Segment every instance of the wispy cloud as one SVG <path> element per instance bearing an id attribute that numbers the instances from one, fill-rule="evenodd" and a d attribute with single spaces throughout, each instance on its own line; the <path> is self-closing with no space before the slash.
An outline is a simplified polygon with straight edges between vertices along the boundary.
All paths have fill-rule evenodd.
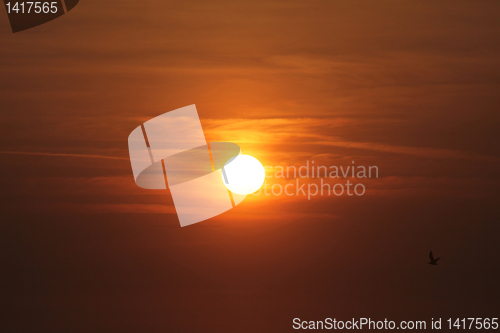
<path id="1" fill-rule="evenodd" d="M 125 160 L 129 159 L 124 157 L 110 156 L 101 155 L 85 154 L 63 153 L 34 152 L 20 151 L 0 151 L 0 154 L 9 155 L 25 155 L 38 156 L 61 157 L 68 157 L 85 158 L 104 159 Z"/>
<path id="2" fill-rule="evenodd" d="M 389 125 L 393 126 L 399 122 L 393 119 L 364 120 L 360 119 L 334 118 L 272 118 L 270 119 L 237 119 L 225 120 L 213 119 L 204 121 L 208 125 L 207 136 L 216 140 L 226 138 L 226 140 L 243 143 L 266 144 L 314 145 L 338 147 L 424 157 L 435 158 L 445 158 L 490 161 L 499 161 L 499 158 L 466 151 L 433 147 L 419 147 L 398 145 L 376 142 L 358 142 L 347 140 L 341 136 L 346 132 L 351 133 L 360 129 L 366 130 L 366 127 L 374 127 Z M 336 133 L 331 135 L 327 133 Z"/>

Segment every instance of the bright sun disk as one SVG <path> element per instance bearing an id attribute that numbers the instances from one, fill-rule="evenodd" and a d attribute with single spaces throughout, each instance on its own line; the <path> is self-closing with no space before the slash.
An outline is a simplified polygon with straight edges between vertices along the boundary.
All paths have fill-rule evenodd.
<path id="1" fill-rule="evenodd" d="M 258 190 L 264 182 L 265 178 L 265 170 L 261 163 L 255 158 L 249 155 L 238 155 L 227 162 L 222 170 L 222 179 L 225 185 L 231 192 L 242 195 L 248 195 Z"/>

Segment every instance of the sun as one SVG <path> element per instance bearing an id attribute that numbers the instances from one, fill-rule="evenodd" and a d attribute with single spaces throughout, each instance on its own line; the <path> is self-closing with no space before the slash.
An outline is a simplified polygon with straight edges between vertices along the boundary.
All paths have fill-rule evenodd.
<path id="1" fill-rule="evenodd" d="M 258 190 L 264 182 L 265 178 L 265 170 L 261 163 L 256 158 L 249 155 L 239 155 L 229 160 L 224 166 L 222 170 L 222 179 L 224 184 L 231 192 L 242 195 L 248 195 Z"/>

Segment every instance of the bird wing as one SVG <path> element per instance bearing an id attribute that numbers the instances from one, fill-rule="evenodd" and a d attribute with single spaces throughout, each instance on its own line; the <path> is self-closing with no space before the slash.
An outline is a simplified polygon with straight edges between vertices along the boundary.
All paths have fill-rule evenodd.
<path id="1" fill-rule="evenodd" d="M 434 261 L 434 259 L 432 251 L 430 251 L 429 256 L 430 260 L 433 261 Z"/>
<path id="2" fill-rule="evenodd" d="M 435 262 L 437 262 L 440 258 L 439 256 L 436 260 L 435 258 Z"/>

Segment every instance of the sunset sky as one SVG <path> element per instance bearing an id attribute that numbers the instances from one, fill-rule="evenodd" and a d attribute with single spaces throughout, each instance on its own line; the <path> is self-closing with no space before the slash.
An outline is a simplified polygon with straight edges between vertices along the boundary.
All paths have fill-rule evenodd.
<path id="1" fill-rule="evenodd" d="M 499 317 L 500 162 L 500 3 L 496 1 L 188 1 L 111 1 L 82 0 L 71 12 L 51 22 L 13 35 L 5 11 L 0 9 L 0 99 L 2 112 L 0 149 L 2 290 L 8 332 L 291 332 L 293 318 L 311 319 L 364 317 L 398 320 L 428 320 L 432 318 Z M 127 137 L 140 124 L 163 113 L 195 103 L 208 141 L 232 141 L 267 166 L 303 166 L 308 159 L 318 165 L 371 165 L 379 168 L 379 178 L 364 181 L 367 193 L 360 197 L 251 196 L 235 208 L 210 220 L 181 229 L 168 191 L 140 189 L 134 182 L 128 152 Z M 438 267 L 427 265 L 429 249 L 442 258 Z"/>

